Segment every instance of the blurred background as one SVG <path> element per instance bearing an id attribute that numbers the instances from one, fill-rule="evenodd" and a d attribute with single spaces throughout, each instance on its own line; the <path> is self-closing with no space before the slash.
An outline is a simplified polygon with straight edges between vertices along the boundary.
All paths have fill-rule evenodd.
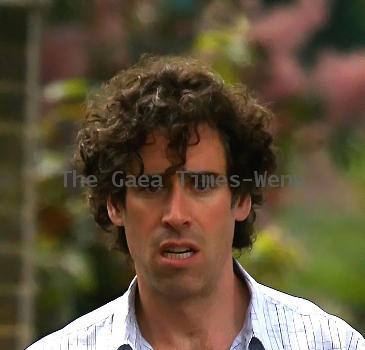
<path id="1" fill-rule="evenodd" d="M 75 318 L 121 295 L 126 288 L 133 275 L 120 253 L 109 249 L 109 236 L 96 227 L 87 208 L 83 188 L 64 187 L 64 172 L 72 170 L 71 162 L 77 128 L 83 117 L 85 95 L 118 71 L 135 62 L 142 53 L 194 55 L 210 63 L 228 83 L 245 82 L 261 101 L 277 114 L 271 130 L 275 135 L 279 164 L 277 175 L 287 175 L 282 186 L 268 188 L 266 205 L 258 211 L 258 239 L 252 251 L 237 255 L 242 263 L 258 281 L 283 291 L 309 299 L 328 311 L 346 320 L 364 335 L 365 331 L 365 214 L 365 2 L 361 0 L 138 0 L 0 0 L 0 321 L 0 346 L 1 350 L 22 349 L 35 340 L 63 326 Z"/>

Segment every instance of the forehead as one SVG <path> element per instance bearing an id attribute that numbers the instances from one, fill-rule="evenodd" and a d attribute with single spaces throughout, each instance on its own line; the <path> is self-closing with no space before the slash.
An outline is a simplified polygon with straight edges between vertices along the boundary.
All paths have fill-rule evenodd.
<path id="1" fill-rule="evenodd" d="M 189 140 L 195 145 L 187 146 L 185 169 L 191 171 L 212 171 L 224 174 L 226 171 L 226 159 L 224 147 L 220 137 L 218 131 L 205 124 L 200 124 L 197 129 L 200 139 L 199 143 L 195 144 L 195 140 Z M 167 159 L 166 151 L 169 140 L 161 131 L 156 130 L 147 137 L 147 144 L 142 147 L 139 152 L 143 160 L 145 171 L 145 173 L 162 173 L 173 164 Z"/>

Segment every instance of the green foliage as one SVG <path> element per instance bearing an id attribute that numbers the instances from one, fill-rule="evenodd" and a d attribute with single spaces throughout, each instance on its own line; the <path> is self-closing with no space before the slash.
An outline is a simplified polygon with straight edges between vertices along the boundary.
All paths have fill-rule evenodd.
<path id="1" fill-rule="evenodd" d="M 87 1 L 82 1 L 60 0 L 52 0 L 50 3 L 51 5 L 48 10 L 48 20 L 53 23 L 61 23 L 79 21 L 85 19 L 86 15 L 90 13 L 90 7 Z"/>
<path id="2" fill-rule="evenodd" d="M 243 266 L 260 282 L 275 288 L 282 289 L 288 284 L 288 276 L 299 271 L 301 267 L 301 254 L 298 243 L 284 236 L 279 227 L 270 227 L 258 233 L 258 237 L 253 249 L 249 254 L 244 254 L 240 256 L 235 254 Z"/>
<path id="3" fill-rule="evenodd" d="M 364 208 L 349 214 L 331 212 L 315 206 L 309 207 L 294 203 L 291 207 L 282 210 L 277 216 L 277 222 L 289 232 L 293 238 L 302 243 L 302 249 L 305 249 L 305 260 L 301 262 L 302 268 L 295 273 L 290 275 L 287 286 L 289 292 L 306 297 L 318 303 L 331 312 L 336 313 L 336 304 L 341 306 L 341 310 L 348 315 L 350 321 L 360 329 L 364 329 L 363 319 L 360 312 L 358 319 L 349 310 L 365 310 L 365 285 L 363 281 L 365 243 L 363 233 L 363 229 L 365 225 Z"/>
<path id="4" fill-rule="evenodd" d="M 86 80 L 82 78 L 76 78 L 72 79 L 54 82 L 51 83 L 46 86 L 44 92 L 44 96 L 48 102 L 54 103 L 60 101 L 64 102 L 67 100 L 75 100 L 73 99 L 79 100 L 85 98 L 87 92 L 89 88 L 89 86 Z"/>
<path id="5" fill-rule="evenodd" d="M 223 27 L 218 29 L 205 31 L 198 34 L 193 47 L 193 51 L 198 54 L 204 56 L 209 57 L 213 67 L 222 77 L 227 83 L 239 83 L 239 77 L 236 72 L 239 68 L 246 67 L 253 63 L 253 56 L 252 51 L 245 38 L 249 29 L 247 19 L 243 17 L 237 20 L 232 26 Z"/>
<path id="6" fill-rule="evenodd" d="M 351 181 L 356 185 L 365 197 L 365 132 L 360 129 L 354 129 L 345 127 L 337 130 L 332 139 L 331 148 L 330 148 L 332 157 L 336 163 L 349 179 Z"/>

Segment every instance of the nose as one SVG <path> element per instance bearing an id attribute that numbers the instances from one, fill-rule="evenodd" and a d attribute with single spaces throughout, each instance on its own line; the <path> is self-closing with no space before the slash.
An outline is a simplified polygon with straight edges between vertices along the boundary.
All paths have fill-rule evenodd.
<path id="1" fill-rule="evenodd" d="M 189 201 L 188 195 L 185 190 L 183 186 L 180 182 L 178 178 L 172 180 L 171 188 L 164 213 L 163 212 L 162 223 L 165 227 L 179 231 L 188 228 L 191 224 L 191 204 Z"/>

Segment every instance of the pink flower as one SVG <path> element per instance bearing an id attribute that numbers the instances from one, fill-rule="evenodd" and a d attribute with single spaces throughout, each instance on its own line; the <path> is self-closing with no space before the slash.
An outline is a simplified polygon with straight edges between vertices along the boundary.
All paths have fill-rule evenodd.
<path id="1" fill-rule="evenodd" d="M 317 88 L 324 99 L 328 118 L 334 121 L 341 121 L 347 119 L 353 120 L 365 116 L 365 52 L 355 52 L 351 54 L 341 54 L 327 51 L 321 54 L 313 73 L 313 88 Z"/>

